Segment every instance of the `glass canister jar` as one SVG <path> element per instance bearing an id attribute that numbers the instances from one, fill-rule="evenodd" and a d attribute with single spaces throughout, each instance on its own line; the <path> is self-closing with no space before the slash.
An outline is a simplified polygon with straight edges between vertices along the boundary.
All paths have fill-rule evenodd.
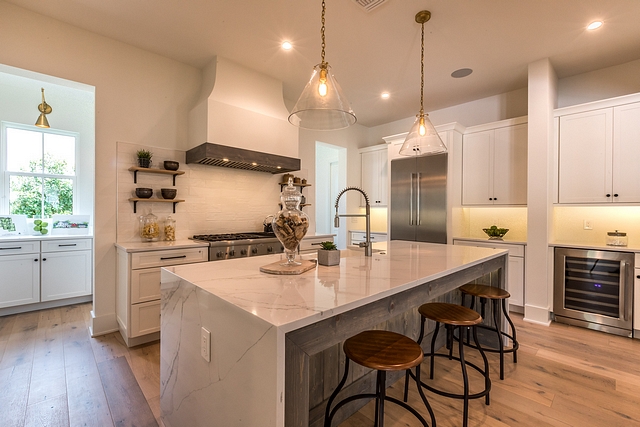
<path id="1" fill-rule="evenodd" d="M 620 232 L 616 229 L 615 232 L 607 232 L 606 245 L 611 246 L 627 246 L 628 242 L 628 237 L 626 232 Z"/>
<path id="2" fill-rule="evenodd" d="M 140 217 L 140 235 L 143 240 L 148 242 L 157 240 L 160 233 L 160 229 L 157 216 L 156 217 L 152 212 L 147 215 Z"/>
<path id="3" fill-rule="evenodd" d="M 284 251 L 288 261 L 282 265 L 289 266 L 302 264 L 295 261 L 295 257 L 296 251 L 300 242 L 307 232 L 309 225 L 309 220 L 307 215 L 299 209 L 302 195 L 293 184 L 293 177 L 288 177 L 288 184 L 283 190 L 280 197 L 282 208 L 274 217 L 272 221 L 272 227 L 275 234 L 284 247 Z"/>
<path id="4" fill-rule="evenodd" d="M 171 217 L 171 215 L 167 216 L 164 222 L 164 240 L 167 241 L 175 241 L 176 239 L 175 235 L 176 231 L 176 220 Z"/>

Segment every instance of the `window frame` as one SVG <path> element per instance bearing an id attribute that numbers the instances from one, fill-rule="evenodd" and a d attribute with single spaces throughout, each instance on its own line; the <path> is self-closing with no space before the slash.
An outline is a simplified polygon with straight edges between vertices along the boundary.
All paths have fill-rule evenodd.
<path id="1" fill-rule="evenodd" d="M 69 179 L 72 183 L 72 196 L 73 210 L 72 214 L 76 214 L 78 202 L 77 186 L 79 150 L 79 133 L 75 132 L 46 128 L 40 128 L 33 125 L 28 125 L 3 121 L 1 123 L 0 147 L 0 184 L 2 188 L 1 192 L 0 213 L 5 214 L 9 214 L 10 210 L 10 182 L 12 176 L 27 176 L 36 177 L 44 179 L 50 178 L 59 179 Z M 45 173 L 21 172 L 9 171 L 7 168 L 8 147 L 7 138 L 7 128 L 38 132 L 42 134 L 52 134 L 70 137 L 75 139 L 74 150 L 75 162 L 74 167 L 75 175 L 70 175 L 51 174 Z M 43 213 L 43 203 L 41 206 L 41 213 Z M 42 153 L 44 157 L 44 150 Z"/>

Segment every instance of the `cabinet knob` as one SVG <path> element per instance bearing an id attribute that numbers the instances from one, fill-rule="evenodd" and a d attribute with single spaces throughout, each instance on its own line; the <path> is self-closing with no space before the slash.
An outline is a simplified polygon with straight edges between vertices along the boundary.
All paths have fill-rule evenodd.
<path id="1" fill-rule="evenodd" d="M 37 260 L 39 259 L 34 259 L 35 262 L 39 261 Z"/>
<path id="2" fill-rule="evenodd" d="M 48 259 L 44 258 L 43 257 L 42 261 L 46 261 Z"/>
<path id="3" fill-rule="evenodd" d="M 614 197 L 618 197 L 618 194 L 616 193 L 614 193 Z"/>
<path id="4" fill-rule="evenodd" d="M 490 201 L 494 199 L 493 198 L 489 198 Z"/>
<path id="5" fill-rule="evenodd" d="M 636 278 L 640 279 L 640 275 L 637 275 Z"/>
<path id="6" fill-rule="evenodd" d="M 606 194 L 606 196 L 607 198 L 611 197 L 611 194 Z"/>

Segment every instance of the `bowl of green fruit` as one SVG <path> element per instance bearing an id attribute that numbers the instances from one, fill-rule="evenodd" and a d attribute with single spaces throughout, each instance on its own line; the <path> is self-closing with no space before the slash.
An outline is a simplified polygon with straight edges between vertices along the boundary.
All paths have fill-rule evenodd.
<path id="1" fill-rule="evenodd" d="M 489 240 L 502 240 L 502 239 L 506 233 L 510 230 L 506 228 L 498 228 L 498 227 L 494 225 L 488 228 L 483 228 L 483 231 L 489 236 Z"/>
<path id="2" fill-rule="evenodd" d="M 37 220 L 34 220 L 34 231 L 38 232 L 43 235 L 48 233 L 48 223 L 39 219 L 35 219 Z"/>

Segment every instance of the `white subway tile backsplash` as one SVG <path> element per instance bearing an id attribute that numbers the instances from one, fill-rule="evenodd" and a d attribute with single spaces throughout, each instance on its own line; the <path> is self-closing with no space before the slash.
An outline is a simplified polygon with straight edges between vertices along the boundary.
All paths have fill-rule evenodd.
<path id="1" fill-rule="evenodd" d="M 195 234 L 210 233 L 260 231 L 265 217 L 278 211 L 281 175 L 272 175 L 264 173 L 185 163 L 185 152 L 123 142 L 117 142 L 117 242 L 138 241 L 138 217 L 152 212 L 162 221 L 170 214 L 176 221 L 176 239 L 185 239 Z M 176 185 L 173 187 L 171 176 L 138 173 L 138 184 L 133 184 L 133 173 L 127 169 L 136 165 L 135 151 L 142 148 L 152 151 L 153 155 L 152 168 L 162 169 L 163 160 L 175 160 L 180 162 L 180 170 L 186 173 L 176 177 Z M 160 198 L 160 188 L 174 188 L 178 189 L 176 199 L 186 200 L 176 205 L 176 214 L 172 214 L 173 208 L 171 203 L 137 203 L 137 214 L 133 214 L 133 203 L 127 199 L 135 196 L 135 187 L 148 187 L 155 190 L 151 200 Z"/>

